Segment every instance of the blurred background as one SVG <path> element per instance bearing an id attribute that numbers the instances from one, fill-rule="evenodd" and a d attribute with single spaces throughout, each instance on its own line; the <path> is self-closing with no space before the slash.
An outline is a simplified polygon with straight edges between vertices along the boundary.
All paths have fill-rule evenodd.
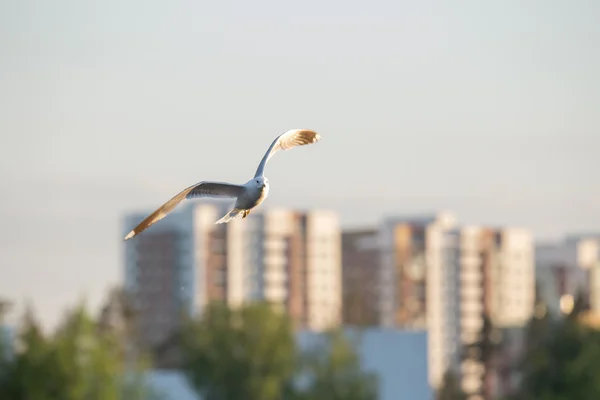
<path id="1" fill-rule="evenodd" d="M 598 398 L 600 285 L 600 133 L 600 51 L 600 4 L 593 2 L 530 1 L 431 3 L 378 1 L 230 2 L 155 1 L 51 2 L 23 0 L 0 3 L 0 319 L 3 357 L 0 366 L 0 399 L 102 399 L 123 398 L 208 399 L 517 399 Z M 271 184 L 270 197 L 246 219 L 222 226 L 214 225 L 230 202 L 190 201 L 130 242 L 121 238 L 150 212 L 185 187 L 202 180 L 246 183 L 275 136 L 293 127 L 314 129 L 323 136 L 319 143 L 276 155 L 265 170 Z"/>

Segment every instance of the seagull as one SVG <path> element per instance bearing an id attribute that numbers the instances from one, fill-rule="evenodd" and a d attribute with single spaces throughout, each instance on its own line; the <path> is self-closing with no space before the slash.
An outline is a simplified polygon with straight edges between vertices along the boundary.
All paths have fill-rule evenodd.
<path id="1" fill-rule="evenodd" d="M 233 208 L 215 223 L 220 224 L 225 223 L 237 218 L 246 218 L 252 210 L 262 203 L 269 193 L 269 181 L 264 174 L 265 166 L 272 156 L 280 150 L 288 150 L 295 147 L 315 143 L 321 139 L 320 135 L 315 131 L 307 129 L 294 129 L 283 133 L 276 137 L 261 160 L 254 177 L 244 184 L 240 185 L 221 182 L 202 181 L 186 188 L 172 198 L 147 217 L 125 236 L 125 241 L 134 237 L 168 215 L 178 204 L 185 200 L 199 197 L 236 198 Z"/>

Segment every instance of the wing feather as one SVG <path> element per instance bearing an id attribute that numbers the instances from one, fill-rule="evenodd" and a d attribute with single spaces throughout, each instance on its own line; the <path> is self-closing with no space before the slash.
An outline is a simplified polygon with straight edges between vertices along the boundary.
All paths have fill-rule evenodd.
<path id="1" fill-rule="evenodd" d="M 177 194 L 147 217 L 128 233 L 124 240 L 131 239 L 155 223 L 162 219 L 172 211 L 178 204 L 187 199 L 202 197 L 238 197 L 244 190 L 243 186 L 219 182 L 201 182 L 185 189 Z"/>
<path id="2" fill-rule="evenodd" d="M 306 129 L 293 129 L 295 130 L 290 130 L 278 136 L 272 143 L 260 162 L 256 172 L 255 177 L 262 176 L 264 173 L 265 166 L 272 156 L 280 150 L 288 150 L 295 147 L 315 143 L 321 139 L 320 135 L 314 131 Z"/>

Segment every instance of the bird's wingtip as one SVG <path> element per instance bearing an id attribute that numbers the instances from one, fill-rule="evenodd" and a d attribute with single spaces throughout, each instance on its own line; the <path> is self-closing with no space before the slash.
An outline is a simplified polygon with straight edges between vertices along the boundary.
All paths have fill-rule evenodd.
<path id="1" fill-rule="evenodd" d="M 310 129 L 306 128 L 302 130 L 308 131 L 311 137 L 312 135 L 312 143 L 314 143 L 320 140 L 321 140 L 321 134 L 318 132 L 312 129 Z"/>
<path id="2" fill-rule="evenodd" d="M 124 240 L 126 241 L 132 238 L 135 234 L 134 230 L 130 231 L 125 237 Z"/>

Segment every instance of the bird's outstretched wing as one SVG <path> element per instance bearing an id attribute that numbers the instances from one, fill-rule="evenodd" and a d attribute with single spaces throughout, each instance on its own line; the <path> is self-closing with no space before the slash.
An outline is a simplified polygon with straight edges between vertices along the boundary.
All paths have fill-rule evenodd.
<path id="1" fill-rule="evenodd" d="M 266 165 L 270 158 L 279 150 L 287 150 L 297 146 L 300 146 L 315 143 L 321 139 L 320 135 L 314 131 L 306 129 L 293 129 L 295 130 L 290 130 L 278 136 L 272 143 L 260 162 L 256 172 L 255 177 L 262 176 Z"/>
<path id="2" fill-rule="evenodd" d="M 238 197 L 244 191 L 244 187 L 240 185 L 236 185 L 218 182 L 201 182 L 185 189 L 176 195 L 160 207 L 146 218 L 127 234 L 125 240 L 130 239 L 145 230 L 158 221 L 162 219 L 174 209 L 178 204 L 187 199 L 202 197 Z"/>

